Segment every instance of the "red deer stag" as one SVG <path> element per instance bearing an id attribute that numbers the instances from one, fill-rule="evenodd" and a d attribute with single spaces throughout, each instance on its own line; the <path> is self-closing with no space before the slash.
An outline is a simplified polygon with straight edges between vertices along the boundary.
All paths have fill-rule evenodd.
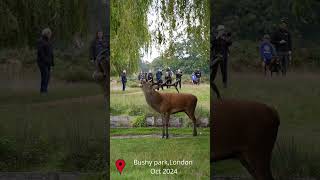
<path id="1" fill-rule="evenodd" d="M 196 120 L 195 115 L 194 115 L 197 103 L 197 97 L 191 94 L 178 93 L 160 93 L 156 91 L 155 91 L 153 83 L 144 81 L 141 81 L 141 87 L 145 97 L 146 101 L 153 109 L 161 114 L 163 127 L 162 130 L 162 138 L 164 138 L 165 136 L 165 130 L 166 128 L 166 138 L 168 138 L 168 127 L 171 113 L 172 114 L 174 114 L 180 112 L 185 112 L 192 121 L 193 123 L 193 136 L 197 136 L 196 124 Z"/>
<path id="2" fill-rule="evenodd" d="M 212 101 L 211 99 L 211 128 L 213 128 L 211 135 L 211 162 L 234 158 L 240 160 L 241 163 L 256 180 L 273 180 L 270 164 L 271 162 L 272 151 L 277 137 L 278 128 L 280 124 L 278 113 L 275 109 L 264 104 L 253 102 L 233 100 L 222 100 Z"/>

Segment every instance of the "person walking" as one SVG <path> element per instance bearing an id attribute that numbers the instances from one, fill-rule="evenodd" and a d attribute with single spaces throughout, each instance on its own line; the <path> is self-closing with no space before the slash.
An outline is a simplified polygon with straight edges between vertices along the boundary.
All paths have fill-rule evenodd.
<path id="1" fill-rule="evenodd" d="M 41 94 L 47 94 L 48 92 L 48 87 L 50 79 L 51 67 L 55 66 L 54 65 L 54 58 L 53 49 L 50 39 L 51 41 L 52 32 L 50 28 L 46 28 L 42 30 L 41 36 L 37 43 L 37 62 L 40 72 L 41 76 L 40 91 Z"/>
<path id="2" fill-rule="evenodd" d="M 274 43 L 275 49 L 276 47 L 277 54 L 280 60 L 282 75 L 284 76 L 286 75 L 290 59 L 291 59 L 292 49 L 292 45 L 291 34 L 288 29 L 288 22 L 286 18 L 282 18 L 278 29 L 272 34 L 271 41 L 273 45 Z"/>
<path id="3" fill-rule="evenodd" d="M 212 75 L 213 76 L 210 78 L 214 80 L 218 70 L 219 66 L 222 74 L 222 80 L 225 88 L 227 88 L 228 84 L 228 64 L 229 48 L 232 44 L 231 37 L 231 33 L 226 33 L 224 25 L 219 25 L 217 28 L 217 34 L 215 38 L 212 43 L 213 53 L 215 57 L 213 59 L 214 62 L 211 62 L 212 66 Z M 216 60 L 220 58 L 220 60 Z"/>
<path id="4" fill-rule="evenodd" d="M 175 76 L 176 74 L 176 82 L 177 82 L 180 89 L 181 89 L 181 85 L 182 75 L 182 71 L 179 69 L 177 70 Z"/>
<path id="5" fill-rule="evenodd" d="M 123 70 L 123 72 L 121 74 L 122 90 L 125 91 L 126 87 L 127 79 L 126 70 Z"/>

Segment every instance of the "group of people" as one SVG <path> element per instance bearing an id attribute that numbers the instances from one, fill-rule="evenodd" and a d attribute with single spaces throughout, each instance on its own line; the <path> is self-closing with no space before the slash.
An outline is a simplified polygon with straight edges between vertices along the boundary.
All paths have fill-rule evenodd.
<path id="1" fill-rule="evenodd" d="M 182 78 L 183 74 L 180 68 L 175 71 L 172 71 L 170 67 L 168 67 L 164 70 L 160 69 L 160 68 L 156 71 L 155 76 L 155 80 L 154 78 L 154 74 L 150 69 L 149 72 L 145 72 L 141 71 L 138 75 L 138 79 L 139 81 L 144 80 L 164 85 L 164 86 L 172 84 L 175 76 L 175 83 L 177 83 L 177 85 L 181 90 Z M 200 80 L 202 75 L 200 69 L 198 69 L 192 73 L 191 78 L 193 84 L 200 84 Z M 170 88 L 170 86 L 167 86 L 167 88 Z M 164 75 L 164 80 L 163 78 Z"/>
<path id="2" fill-rule="evenodd" d="M 283 18 L 277 30 L 270 36 L 269 34 L 265 34 L 261 43 L 260 44 L 259 52 L 261 57 L 264 71 L 268 68 L 275 58 L 279 59 L 282 74 L 286 75 L 292 52 L 292 46 L 291 35 L 288 29 L 288 23 L 287 19 Z M 229 48 L 232 44 L 231 33 L 227 32 L 222 24 L 217 27 L 217 34 L 211 43 L 212 47 L 211 51 L 213 56 L 211 62 L 211 81 L 214 81 L 218 70 L 220 68 L 222 75 L 222 80 L 225 88 L 227 87 L 228 81 L 228 59 L 230 52 Z M 54 58 L 52 45 L 50 40 L 52 35 L 50 28 L 45 28 L 42 32 L 41 36 L 37 44 L 37 62 L 41 75 L 40 93 L 45 95 L 48 91 L 48 86 L 50 78 L 51 67 L 54 66 Z M 101 64 L 102 58 L 98 55 L 108 47 L 102 31 L 98 31 L 95 38 L 92 42 L 90 48 L 90 56 L 91 62 L 95 64 L 97 71 L 103 72 L 104 70 Z M 179 69 L 174 72 L 168 67 L 164 72 L 160 68 L 155 74 L 156 83 L 161 83 L 172 84 L 174 74 L 180 88 L 181 88 L 182 71 Z M 140 80 L 145 79 L 145 80 L 154 82 L 154 75 L 151 70 L 148 72 L 140 72 L 138 78 Z M 199 85 L 201 77 L 201 73 L 198 68 L 191 76 L 192 82 Z M 125 69 L 121 74 L 121 79 L 123 86 L 123 91 L 125 90 L 127 81 Z M 164 81 L 162 78 L 164 74 Z"/>
<path id="3" fill-rule="evenodd" d="M 265 34 L 259 48 L 260 52 L 260 56 L 263 64 L 263 69 L 266 70 L 275 59 L 279 59 L 279 64 L 282 75 L 286 75 L 292 52 L 292 44 L 291 35 L 288 28 L 288 21 L 286 18 L 282 18 L 278 28 L 274 32 L 271 36 L 269 34 Z M 225 88 L 228 86 L 228 60 L 230 52 L 229 48 L 232 44 L 231 33 L 226 31 L 224 25 L 219 25 L 217 28 L 217 33 L 216 37 L 212 40 L 211 45 L 212 43 L 211 50 L 212 54 L 211 59 L 211 73 L 210 78 L 212 82 L 215 80 L 216 74 L 220 66 L 221 71 L 223 84 Z"/>
<path id="4" fill-rule="evenodd" d="M 40 90 L 40 94 L 47 94 L 48 92 L 48 87 L 50 79 L 50 75 L 52 68 L 54 65 L 54 57 L 52 44 L 51 40 L 52 32 L 50 28 L 46 28 L 42 30 L 41 36 L 37 42 L 37 63 L 40 71 L 41 77 Z M 104 75 L 102 76 L 106 76 L 106 71 L 105 67 L 102 66 L 103 56 L 100 54 L 107 49 L 107 43 L 104 37 L 103 31 L 99 30 L 97 32 L 95 37 L 91 44 L 90 49 L 90 59 L 93 64 L 95 64 L 96 70 Z"/>
<path id="5" fill-rule="evenodd" d="M 201 77 L 202 75 L 200 69 L 198 69 L 192 73 L 191 78 L 193 84 L 200 85 Z"/>
<path id="6" fill-rule="evenodd" d="M 183 74 L 181 70 L 179 69 L 177 69 L 174 73 L 169 66 L 168 68 L 167 66 L 166 70 L 163 71 L 163 70 L 159 68 L 155 74 L 155 81 L 154 80 L 154 75 L 150 69 L 149 72 L 145 72 L 141 71 L 138 76 L 138 79 L 139 81 L 144 80 L 152 82 L 156 82 L 156 83 L 161 84 L 172 84 L 173 82 L 174 75 L 175 75 L 175 79 L 178 84 L 181 90 L 181 81 Z M 164 76 L 164 81 L 163 78 L 163 74 Z M 166 87 L 169 88 L 169 86 Z"/>
<path id="7" fill-rule="evenodd" d="M 272 65 L 278 65 L 275 63 L 278 57 L 280 69 L 283 75 L 285 76 L 288 68 L 289 63 L 291 59 L 292 48 L 292 44 L 291 35 L 288 29 L 288 22 L 286 18 L 282 18 L 278 29 L 270 36 L 269 34 L 265 34 L 259 48 L 260 54 L 262 61 L 263 68 L 266 74 L 266 70 Z"/>

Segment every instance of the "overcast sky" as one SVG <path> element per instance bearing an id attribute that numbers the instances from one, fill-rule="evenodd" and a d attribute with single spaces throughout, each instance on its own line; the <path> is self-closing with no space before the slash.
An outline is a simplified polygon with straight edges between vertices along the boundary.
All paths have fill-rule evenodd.
<path id="1" fill-rule="evenodd" d="M 160 56 L 161 52 L 163 52 L 167 47 L 168 49 L 168 44 L 166 44 L 159 46 L 156 42 L 152 42 L 151 46 L 149 49 L 148 53 L 144 53 L 144 51 L 142 48 L 141 52 L 143 56 L 142 55 L 142 60 L 145 62 L 151 62 L 156 58 Z M 154 7 L 153 5 L 150 9 L 148 13 L 148 19 L 149 31 L 151 35 L 152 40 L 155 40 L 156 38 L 152 32 L 154 32 L 156 29 L 158 25 L 162 20 L 161 16 L 157 14 L 155 10 L 152 7 Z M 173 36 L 175 37 L 176 36 L 180 33 L 184 31 L 187 26 L 186 24 L 180 22 L 180 26 L 177 27 L 177 31 L 173 32 Z M 186 32 L 182 37 L 178 38 L 175 39 L 176 42 L 181 41 L 187 37 L 187 36 Z M 165 30 L 164 33 L 166 37 L 169 37 L 169 31 Z"/>

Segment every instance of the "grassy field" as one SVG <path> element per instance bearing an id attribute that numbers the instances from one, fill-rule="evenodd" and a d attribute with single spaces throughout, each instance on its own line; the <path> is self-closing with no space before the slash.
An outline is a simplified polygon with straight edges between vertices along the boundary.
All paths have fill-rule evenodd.
<path id="1" fill-rule="evenodd" d="M 278 176 L 282 177 L 291 176 L 309 176 L 320 177 L 320 153 L 320 123 L 319 119 L 320 115 L 319 106 L 320 108 L 320 74 L 314 73 L 290 73 L 285 77 L 264 78 L 261 74 L 249 74 L 231 73 L 230 87 L 226 89 L 220 88 L 223 96 L 229 98 L 252 100 L 265 103 L 275 107 L 278 111 L 280 115 L 280 119 L 281 123 L 279 131 L 278 140 L 279 148 L 274 149 L 273 167 L 274 173 Z M 241 167 L 240 163 L 230 160 L 213 164 L 216 175 L 246 175 L 246 171 Z M 222 88 L 221 81 L 221 77 L 217 77 L 218 86 Z"/>
<path id="2" fill-rule="evenodd" d="M 121 83 L 112 83 L 111 87 L 110 106 L 112 115 L 130 115 L 135 116 L 133 115 L 150 114 L 158 114 L 152 110 L 147 104 L 144 96 L 141 90 L 141 88 L 137 87 L 130 87 L 124 92 L 120 89 Z M 196 112 L 196 117 L 209 117 L 210 107 L 210 93 L 209 88 L 210 88 L 208 84 L 202 84 L 199 86 L 188 84 L 183 84 L 180 93 L 190 93 L 195 95 L 198 99 L 197 107 Z M 176 93 L 176 90 L 174 88 L 166 89 L 159 92 L 172 92 Z M 188 117 L 183 113 L 179 113 L 175 116 L 180 116 L 187 121 Z M 129 82 L 132 84 L 138 84 L 135 82 Z"/>
<path id="3" fill-rule="evenodd" d="M 156 179 L 210 179 L 210 168 L 209 155 L 210 151 L 209 144 L 209 129 L 197 129 L 200 135 L 196 137 L 191 136 L 192 132 L 191 128 L 184 128 L 182 129 L 169 129 L 169 133 L 179 135 L 184 137 L 178 138 L 170 138 L 167 140 L 160 138 L 160 134 L 157 138 L 145 138 L 111 139 L 111 144 L 110 148 L 111 156 L 111 167 L 110 171 L 111 175 L 111 179 L 142 179 L 140 180 Z M 177 166 L 163 165 L 154 167 L 144 166 L 134 166 L 134 160 L 151 160 L 155 161 L 162 160 L 189 160 L 193 161 L 193 166 Z M 134 129 L 119 129 L 111 131 L 111 135 L 121 135 L 154 134 L 159 134 L 160 130 L 158 127 L 150 130 L 146 128 L 136 128 Z M 177 174 L 169 175 L 154 175 L 150 172 L 152 168 L 159 169 L 163 169 L 170 168 L 177 169 Z M 126 162 L 126 166 L 121 176 L 114 165 L 114 162 L 118 159 L 124 159 Z"/>
<path id="4" fill-rule="evenodd" d="M 52 80 L 50 87 L 48 96 L 40 96 L 38 88 L 38 81 L 36 77 L 28 78 L 12 81 L 0 80 L 1 84 L 0 91 L 0 112 L 1 116 L 0 121 L 0 171 L 68 171 L 97 172 L 103 170 L 104 131 L 104 127 L 106 116 L 102 91 L 99 86 L 94 83 L 68 83 Z"/>

